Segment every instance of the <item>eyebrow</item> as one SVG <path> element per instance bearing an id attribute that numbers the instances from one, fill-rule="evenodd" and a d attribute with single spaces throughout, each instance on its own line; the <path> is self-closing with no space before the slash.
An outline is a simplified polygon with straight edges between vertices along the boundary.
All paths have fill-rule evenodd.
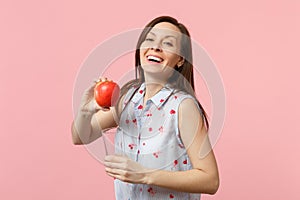
<path id="1" fill-rule="evenodd" d="M 165 38 L 172 37 L 176 39 L 177 41 L 177 37 L 176 37 L 172 35 L 168 35 L 166 36 L 165 37 Z M 156 34 L 150 31 L 149 33 L 155 36 L 156 36 Z"/>

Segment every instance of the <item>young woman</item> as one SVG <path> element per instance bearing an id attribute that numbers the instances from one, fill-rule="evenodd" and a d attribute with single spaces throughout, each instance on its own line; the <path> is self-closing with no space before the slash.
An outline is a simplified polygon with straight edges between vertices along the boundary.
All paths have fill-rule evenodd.
<path id="1" fill-rule="evenodd" d="M 78 114 L 72 125 L 73 144 L 83 144 L 92 142 L 101 136 L 102 131 L 117 126 L 117 132 L 115 138 L 115 154 L 106 156 L 104 164 L 108 175 L 115 178 L 115 185 L 116 199 L 200 199 L 202 193 L 215 194 L 219 186 L 219 178 L 216 160 L 207 135 L 209 126 L 205 111 L 194 95 L 194 86 L 191 42 L 189 33 L 185 26 L 172 17 L 162 16 L 153 20 L 145 27 L 138 40 L 135 58 L 137 78 L 129 82 L 122 87 L 121 94 L 117 106 L 109 109 L 104 109 L 96 105 L 93 95 L 94 85 L 85 91 Z"/>

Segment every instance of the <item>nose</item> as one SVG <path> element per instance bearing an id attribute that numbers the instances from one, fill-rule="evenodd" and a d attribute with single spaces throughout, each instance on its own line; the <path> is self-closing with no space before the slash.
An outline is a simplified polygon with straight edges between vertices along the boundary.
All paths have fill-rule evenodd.
<path id="1" fill-rule="evenodd" d="M 159 43 L 157 43 L 153 44 L 153 46 L 151 47 L 151 51 L 152 50 L 160 52 L 162 51 L 162 49 Z"/>

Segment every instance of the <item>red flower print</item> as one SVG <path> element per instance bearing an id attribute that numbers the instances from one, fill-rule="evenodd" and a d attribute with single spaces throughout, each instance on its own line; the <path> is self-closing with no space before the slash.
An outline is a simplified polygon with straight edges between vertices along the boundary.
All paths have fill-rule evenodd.
<path id="1" fill-rule="evenodd" d="M 149 131 L 150 132 L 153 130 L 150 126 Z"/>
<path id="2" fill-rule="evenodd" d="M 140 105 L 139 104 L 138 109 L 143 109 L 143 107 L 144 106 Z"/>
<path id="3" fill-rule="evenodd" d="M 170 114 L 175 114 L 177 112 L 175 110 L 171 109 Z"/>
<path id="4" fill-rule="evenodd" d="M 176 101 L 177 97 L 177 96 L 175 95 L 174 97 Z"/>
<path id="5" fill-rule="evenodd" d="M 183 164 L 187 164 L 187 159 L 183 161 Z"/>
<path id="6" fill-rule="evenodd" d="M 132 144 L 134 143 L 130 144 L 127 146 L 131 149 L 133 149 L 136 145 L 137 144 Z"/>
<path id="7" fill-rule="evenodd" d="M 159 133 L 160 131 L 162 134 L 163 130 L 163 126 L 162 125 L 159 129 Z"/>
<path id="8" fill-rule="evenodd" d="M 148 113 L 146 115 L 147 117 L 152 116 L 152 114 L 150 110 L 146 112 Z"/>
<path id="9" fill-rule="evenodd" d="M 140 154 L 140 150 L 138 150 L 137 153 Z"/>
<path id="10" fill-rule="evenodd" d="M 164 99 L 160 99 L 160 102 L 164 102 Z"/>
<path id="11" fill-rule="evenodd" d="M 133 119 L 132 122 L 135 123 L 136 123 L 136 119 Z"/>
<path id="12" fill-rule="evenodd" d="M 144 146 L 147 144 L 144 142 L 143 145 Z"/>
<path id="13" fill-rule="evenodd" d="M 147 191 L 153 196 L 154 196 L 156 192 L 154 191 L 152 187 L 150 187 Z"/>
<path id="14" fill-rule="evenodd" d="M 178 163 L 178 161 L 176 160 L 174 160 L 174 168 Z"/>
<path id="15" fill-rule="evenodd" d="M 127 119 L 125 121 L 127 125 L 129 122 L 129 120 Z"/>
<path id="16" fill-rule="evenodd" d="M 139 93 L 142 94 L 143 92 L 143 90 L 140 90 Z"/>
<path id="17" fill-rule="evenodd" d="M 175 195 L 171 194 L 169 196 L 171 199 L 175 197 L 173 196 Z"/>
<path id="18" fill-rule="evenodd" d="M 153 155 L 154 157 L 158 158 L 160 152 L 158 151 L 159 152 L 154 152 Z"/>

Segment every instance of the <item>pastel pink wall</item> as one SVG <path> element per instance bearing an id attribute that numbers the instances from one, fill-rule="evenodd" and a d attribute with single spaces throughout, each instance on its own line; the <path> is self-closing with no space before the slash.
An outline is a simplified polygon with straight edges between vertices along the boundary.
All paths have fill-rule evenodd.
<path id="1" fill-rule="evenodd" d="M 300 199 L 299 189 L 300 171 L 300 144 L 300 105 L 299 75 L 300 71 L 299 49 L 300 43 L 300 1 L 258 0 L 240 1 L 236 0 L 220 1 L 162 1 L 158 0 L 146 1 L 86 1 L 56 0 L 40 1 L 36 0 L 20 1 L 13 0 L 0 2 L 0 56 L 0 128 L 0 189 L 1 199 L 44 200 L 114 199 L 112 179 L 105 175 L 103 166 L 92 157 L 83 146 L 72 146 L 70 128 L 73 116 L 72 105 L 73 85 L 81 64 L 94 47 L 113 35 L 134 28 L 141 28 L 151 19 L 162 14 L 166 14 L 176 17 L 188 27 L 194 40 L 202 44 L 217 65 L 224 82 L 227 100 L 227 112 L 225 124 L 222 134 L 214 149 L 218 162 L 221 180 L 220 190 L 215 196 L 203 195 L 203 199 L 241 200 L 266 199 L 275 200 L 286 199 L 293 200 Z"/>

